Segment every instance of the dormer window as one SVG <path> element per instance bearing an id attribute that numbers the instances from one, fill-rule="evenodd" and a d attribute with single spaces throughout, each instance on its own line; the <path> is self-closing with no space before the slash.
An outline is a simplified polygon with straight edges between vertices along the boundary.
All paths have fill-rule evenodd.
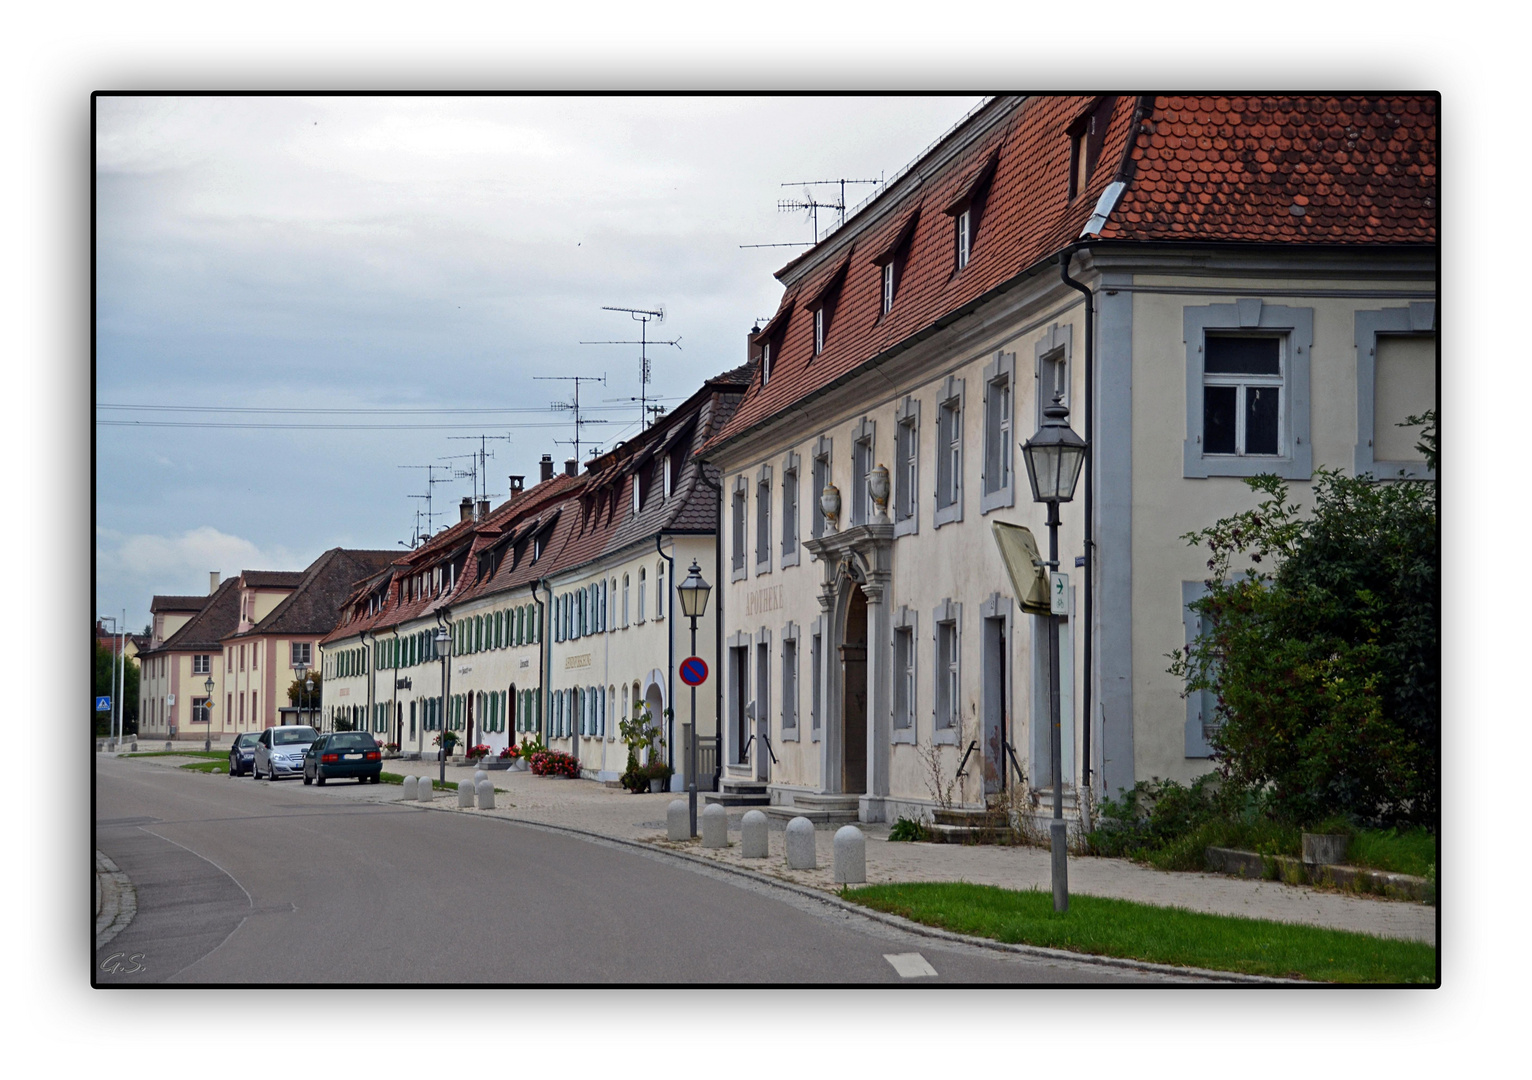
<path id="1" fill-rule="evenodd" d="M 817 355 L 823 351 L 825 341 L 826 325 L 826 310 L 821 306 L 814 311 L 814 354 Z"/>
<path id="2" fill-rule="evenodd" d="M 969 264 L 990 186 L 998 165 L 999 153 L 998 148 L 991 152 L 986 161 L 965 179 L 944 209 L 944 213 L 953 218 L 954 229 L 955 273 L 960 272 Z"/>
<path id="3" fill-rule="evenodd" d="M 886 315 L 891 311 L 894 294 L 895 268 L 895 260 L 891 259 L 882 266 L 881 285 L 881 314 Z"/>
<path id="4" fill-rule="evenodd" d="M 899 285 L 899 281 L 920 215 L 921 210 L 917 207 L 908 213 L 893 236 L 871 260 L 880 269 L 880 319 L 891 311 Z"/>
<path id="5" fill-rule="evenodd" d="M 772 352 L 770 340 L 762 344 L 761 359 L 761 384 L 763 388 L 768 384 L 770 378 L 772 361 Z"/>
<path id="6" fill-rule="evenodd" d="M 667 455 L 663 462 L 663 494 L 665 498 L 669 498 L 672 493 L 673 488 L 672 483 L 672 463 L 671 458 Z"/>
<path id="7" fill-rule="evenodd" d="M 1068 129 L 1070 145 L 1068 198 L 1072 200 L 1083 191 L 1091 179 L 1105 138 L 1107 126 L 1117 100 L 1115 96 L 1106 96 L 1097 100 L 1086 113 L 1079 117 Z"/>
<path id="8" fill-rule="evenodd" d="M 955 223 L 956 266 L 958 270 L 964 269 L 968 264 L 971 253 L 971 209 L 966 209 L 957 215 Z"/>

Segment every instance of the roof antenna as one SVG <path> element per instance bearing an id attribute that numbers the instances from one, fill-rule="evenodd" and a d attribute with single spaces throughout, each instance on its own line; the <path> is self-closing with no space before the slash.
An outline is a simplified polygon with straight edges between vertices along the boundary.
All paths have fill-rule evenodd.
<path id="1" fill-rule="evenodd" d="M 486 447 L 486 443 L 490 440 L 510 441 L 510 435 L 488 435 L 483 434 L 476 436 L 449 436 L 449 440 L 477 439 L 481 444 L 479 449 L 466 455 L 445 456 L 442 460 L 454 460 L 466 457 L 470 459 L 469 470 L 454 469 L 454 479 L 470 478 L 474 501 L 488 500 L 491 494 L 487 490 L 488 476 L 486 461 L 494 457 L 494 452 Z M 479 485 L 482 477 L 484 490 L 481 495 Z"/>
<path id="2" fill-rule="evenodd" d="M 641 336 L 640 340 L 602 341 L 581 341 L 580 344 L 641 344 L 641 373 L 639 402 L 641 407 L 641 431 L 647 429 L 651 412 L 648 402 L 648 386 L 651 380 L 651 368 L 647 353 L 647 344 L 665 345 L 680 348 L 681 337 L 668 341 L 648 342 L 647 337 L 647 326 L 650 321 L 664 323 L 665 311 L 663 305 L 656 310 L 603 306 L 602 310 L 628 312 L 630 317 L 641 324 Z"/>
<path id="3" fill-rule="evenodd" d="M 877 179 L 862 180 L 841 178 L 836 180 L 828 180 L 782 183 L 782 187 L 802 186 L 804 190 L 803 201 L 779 200 L 777 209 L 784 212 L 807 209 L 813 221 L 814 233 L 814 243 L 818 242 L 820 235 L 817 219 L 817 211 L 821 208 L 837 210 L 837 227 L 844 224 L 846 207 L 845 188 L 847 184 L 863 184 L 878 185 L 881 181 Z M 835 186 L 839 186 L 839 196 L 836 202 L 820 202 L 815 199 L 809 189 L 815 186 Z"/>
<path id="4" fill-rule="evenodd" d="M 425 499 L 426 506 L 427 531 L 425 535 L 430 536 L 434 531 L 434 513 L 432 507 L 432 493 L 435 484 L 446 482 L 449 476 L 436 477 L 436 470 L 440 470 L 445 473 L 449 471 L 447 467 L 434 464 L 426 465 L 402 465 L 397 467 L 403 469 L 424 469 L 428 471 L 428 484 L 426 493 L 422 495 L 411 494 L 407 497 L 418 499 Z M 419 541 L 418 526 L 419 515 L 417 510 L 417 535 L 415 540 Z M 412 541 L 411 548 L 415 546 Z"/>
<path id="5" fill-rule="evenodd" d="M 580 453 L 581 432 L 584 425 L 593 424 L 603 424 L 609 422 L 602 419 L 590 419 L 582 416 L 580 401 L 580 383 L 585 382 L 599 383 L 606 386 L 606 374 L 599 378 L 584 376 L 534 376 L 535 381 L 569 381 L 574 383 L 573 401 L 550 401 L 550 409 L 557 411 L 569 411 L 573 413 L 574 433 L 575 437 L 572 443 L 575 449 L 575 459 L 583 464 Z M 571 441 L 554 440 L 556 444 L 571 444 Z"/>

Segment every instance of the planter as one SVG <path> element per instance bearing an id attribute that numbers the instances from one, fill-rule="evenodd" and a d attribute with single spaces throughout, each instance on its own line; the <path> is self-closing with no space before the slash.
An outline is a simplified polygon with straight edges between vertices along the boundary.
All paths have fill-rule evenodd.
<path id="1" fill-rule="evenodd" d="M 481 763 L 480 768 L 489 771 L 508 771 L 514 769 L 514 762 L 510 759 L 486 759 Z"/>
<path id="2" fill-rule="evenodd" d="M 1346 863 L 1350 837 L 1344 834 L 1320 834 L 1302 833 L 1302 862 L 1307 865 L 1330 865 Z"/>
<path id="3" fill-rule="evenodd" d="M 650 793 L 662 793 L 668 791 L 670 782 L 668 777 L 651 777 L 649 783 L 649 789 Z"/>

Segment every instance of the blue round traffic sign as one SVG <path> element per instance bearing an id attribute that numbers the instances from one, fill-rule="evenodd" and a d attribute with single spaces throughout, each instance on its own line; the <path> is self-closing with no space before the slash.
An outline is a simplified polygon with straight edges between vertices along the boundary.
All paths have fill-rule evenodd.
<path id="1" fill-rule="evenodd" d="M 708 678 L 708 667 L 704 660 L 699 657 L 693 656 L 684 660 L 679 667 L 679 673 L 683 682 L 692 687 L 700 685 Z"/>

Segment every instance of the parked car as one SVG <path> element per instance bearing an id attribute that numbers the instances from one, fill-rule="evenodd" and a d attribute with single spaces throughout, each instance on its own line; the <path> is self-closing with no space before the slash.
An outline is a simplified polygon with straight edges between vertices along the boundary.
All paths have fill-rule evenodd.
<path id="1" fill-rule="evenodd" d="M 259 737 L 258 732 L 248 732 L 238 736 L 230 749 L 228 775 L 232 777 L 239 776 L 251 771 L 254 759 L 255 747 Z"/>
<path id="2" fill-rule="evenodd" d="M 252 775 L 257 779 L 264 777 L 274 782 L 284 775 L 297 775 L 302 773 L 304 752 L 320 735 L 313 727 L 289 725 L 270 728 L 261 732 L 257 740 L 252 765 Z"/>
<path id="3" fill-rule="evenodd" d="M 354 777 L 360 782 L 380 783 L 382 753 L 373 736 L 363 732 L 341 732 L 322 736 L 308 747 L 303 758 L 303 777 L 305 785 L 315 782 L 322 785 L 330 778 Z"/>

